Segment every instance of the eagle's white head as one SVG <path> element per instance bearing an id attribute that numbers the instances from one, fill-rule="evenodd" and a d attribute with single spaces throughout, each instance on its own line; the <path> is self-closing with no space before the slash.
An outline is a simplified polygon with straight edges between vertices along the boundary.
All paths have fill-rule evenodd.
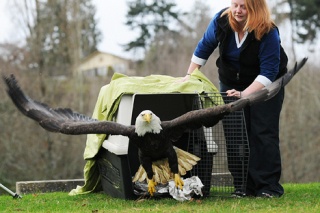
<path id="1" fill-rule="evenodd" d="M 161 124 L 160 118 L 155 115 L 152 111 L 148 110 L 145 110 L 141 112 L 136 119 L 135 126 L 135 131 L 138 135 L 139 136 L 143 136 L 147 133 L 150 133 L 159 134 L 162 129 Z"/>

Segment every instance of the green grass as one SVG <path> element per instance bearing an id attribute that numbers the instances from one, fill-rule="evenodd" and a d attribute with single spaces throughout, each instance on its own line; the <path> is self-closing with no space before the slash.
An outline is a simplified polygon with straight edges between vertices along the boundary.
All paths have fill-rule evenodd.
<path id="1" fill-rule="evenodd" d="M 75 212 L 79 213 L 84 212 L 100 213 L 105 212 L 164 212 L 172 213 L 181 212 L 270 212 L 292 212 L 296 213 L 301 212 L 320 212 L 320 183 L 310 183 L 306 184 L 284 184 L 285 191 L 285 195 L 280 198 L 267 199 L 257 198 L 240 198 L 214 197 L 183 202 L 179 202 L 173 199 L 158 199 L 130 200 L 116 199 L 102 193 L 96 193 L 84 195 L 70 196 L 66 193 L 62 192 L 55 193 L 33 194 L 24 195 L 22 199 L 14 199 L 9 195 L 3 193 L 0 197 L 0 212 Z"/>

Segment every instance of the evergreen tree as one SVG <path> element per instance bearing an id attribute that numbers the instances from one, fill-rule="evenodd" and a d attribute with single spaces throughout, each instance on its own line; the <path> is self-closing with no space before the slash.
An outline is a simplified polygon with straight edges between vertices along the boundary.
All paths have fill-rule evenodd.
<path id="1" fill-rule="evenodd" d="M 139 48 L 145 50 L 149 47 L 155 36 L 158 36 L 163 33 L 168 31 L 173 32 L 178 32 L 175 28 L 180 21 L 179 18 L 180 12 L 177 10 L 175 10 L 176 5 L 174 1 L 168 0 L 134 0 L 128 2 L 129 8 L 127 15 L 127 20 L 126 24 L 133 30 L 139 29 L 140 33 L 138 37 L 134 40 L 125 45 L 127 51 Z"/>
<path id="2" fill-rule="evenodd" d="M 291 15 L 290 17 L 292 24 L 293 22 L 296 28 L 296 33 L 297 35 L 296 40 L 298 43 L 302 43 L 307 41 L 311 41 L 312 42 L 316 39 L 317 35 L 317 33 L 320 29 L 320 0 L 288 0 L 291 10 Z"/>

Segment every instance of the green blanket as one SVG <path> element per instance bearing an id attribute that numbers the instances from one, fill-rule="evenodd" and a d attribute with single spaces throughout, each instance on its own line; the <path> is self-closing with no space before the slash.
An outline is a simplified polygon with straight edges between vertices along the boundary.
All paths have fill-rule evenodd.
<path id="1" fill-rule="evenodd" d="M 167 93 L 196 93 L 200 94 L 205 93 L 216 93 L 218 90 L 205 75 L 198 70 L 195 70 L 188 81 L 184 82 L 176 82 L 181 78 L 175 78 L 170 76 L 160 75 L 152 75 L 144 77 L 130 77 L 122 74 L 116 73 L 112 77 L 110 84 L 103 86 L 100 91 L 93 113 L 92 117 L 101 120 L 112 120 L 118 108 L 122 95 L 124 94 Z M 84 176 L 85 182 L 84 186 L 78 186 L 69 193 L 69 195 L 85 194 L 96 191 L 101 191 L 100 176 L 98 166 L 95 161 L 95 157 L 107 135 L 101 134 L 89 134 L 87 136 L 86 147 L 84 153 L 84 159 L 86 160 L 86 164 L 84 168 Z"/>

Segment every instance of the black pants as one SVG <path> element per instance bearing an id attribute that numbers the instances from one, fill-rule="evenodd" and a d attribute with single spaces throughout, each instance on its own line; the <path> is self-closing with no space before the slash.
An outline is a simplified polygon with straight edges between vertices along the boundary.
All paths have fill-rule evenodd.
<path id="1" fill-rule="evenodd" d="M 279 143 L 280 143 L 279 136 L 279 122 L 284 96 L 284 89 L 281 89 L 277 95 L 269 100 L 264 102 L 258 103 L 254 105 L 246 107 L 244 110 L 246 126 L 249 140 L 249 146 L 250 152 L 246 188 L 246 193 L 249 195 L 258 196 L 262 193 L 268 193 L 277 196 L 281 196 L 285 191 L 279 182 L 280 180 L 282 167 L 281 166 L 281 159 Z M 237 178 L 240 169 L 232 168 L 232 165 L 229 169 L 234 178 L 235 183 L 240 184 L 235 181 L 242 179 Z M 220 83 L 220 89 L 222 93 L 229 89 L 234 89 Z M 227 140 L 228 145 L 228 137 Z"/>

